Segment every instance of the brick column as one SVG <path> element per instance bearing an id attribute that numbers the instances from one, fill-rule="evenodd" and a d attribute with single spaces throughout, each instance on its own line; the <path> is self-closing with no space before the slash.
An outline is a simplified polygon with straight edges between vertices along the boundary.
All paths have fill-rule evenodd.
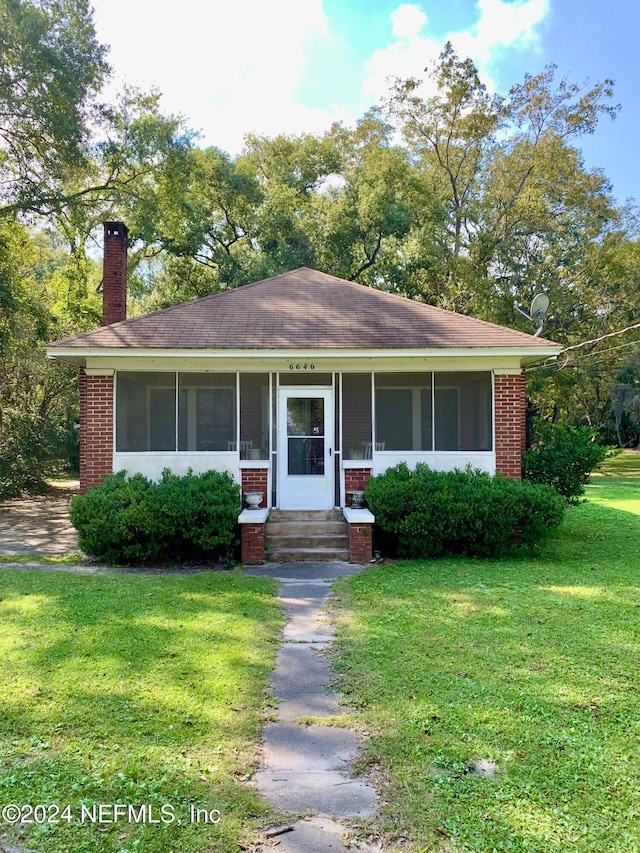
<path id="1" fill-rule="evenodd" d="M 237 518 L 241 528 L 241 559 L 244 564 L 255 565 L 264 562 L 265 556 L 266 530 L 266 522 L 269 515 L 269 509 L 243 509 Z"/>
<path id="2" fill-rule="evenodd" d="M 372 532 L 372 524 L 347 524 L 348 531 L 349 559 L 351 563 L 364 564 L 369 563 L 373 556 L 372 541 L 373 537 Z"/>
<path id="3" fill-rule="evenodd" d="M 247 565 L 254 565 L 261 564 L 265 558 L 265 535 L 266 525 L 263 523 L 250 524 L 252 523 L 243 523 L 241 526 L 241 558 L 243 563 Z"/>
<path id="4" fill-rule="evenodd" d="M 348 463 L 344 462 L 345 495 L 351 491 L 365 491 L 366 486 L 372 474 L 371 468 L 348 468 Z"/>
<path id="5" fill-rule="evenodd" d="M 268 467 L 255 468 L 253 467 L 241 467 L 241 485 L 243 501 L 243 507 L 247 508 L 244 502 L 244 493 L 249 492 L 263 492 L 263 499 L 262 508 L 269 507 L 268 480 Z"/>
<path id="6" fill-rule="evenodd" d="M 494 397 L 495 407 L 494 411 L 496 471 L 511 478 L 522 479 L 522 457 L 526 444 L 526 399 L 524 374 L 495 374 Z"/>
<path id="7" fill-rule="evenodd" d="M 85 370 L 80 370 L 80 489 L 83 493 L 89 488 L 98 484 L 108 474 L 113 473 L 113 450 L 114 434 L 113 430 L 114 396 L 113 376 L 100 376 L 86 375 Z"/>
<path id="8" fill-rule="evenodd" d="M 349 560 L 353 563 L 368 563 L 373 557 L 373 526 L 375 522 L 375 516 L 367 509 L 356 509 L 345 507 L 343 512 L 347 525 L 347 531 L 349 551 Z"/>

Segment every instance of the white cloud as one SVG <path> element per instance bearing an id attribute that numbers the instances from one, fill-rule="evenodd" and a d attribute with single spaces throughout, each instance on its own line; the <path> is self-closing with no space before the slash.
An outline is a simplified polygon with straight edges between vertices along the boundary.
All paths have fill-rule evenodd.
<path id="1" fill-rule="evenodd" d="M 465 31 L 434 39 L 427 34 L 428 15 L 418 3 L 402 2 L 390 15 L 389 43 L 374 52 L 363 69 L 360 104 L 351 106 L 350 113 L 339 105 L 344 92 L 327 89 L 324 104 L 312 107 L 304 104 L 303 84 L 311 55 L 330 64 L 336 52 L 350 49 L 332 33 L 322 0 L 239 0 L 227 4 L 208 0 L 185 0 L 169 5 L 158 4 L 157 0 L 93 0 L 99 41 L 112 46 L 110 59 L 119 77 L 147 89 L 155 83 L 162 92 L 164 111 L 183 114 L 192 128 L 203 131 L 202 144 L 218 146 L 234 155 L 240 150 L 244 134 L 251 131 L 273 135 L 280 133 L 323 132 L 335 119 L 351 123 L 387 92 L 387 77 L 420 76 L 426 66 L 440 54 L 445 40 L 449 37 L 460 55 L 473 57 L 489 85 L 492 62 L 506 51 L 535 45 L 538 26 L 547 13 L 549 0 L 476 0 L 477 21 Z"/>
<path id="2" fill-rule="evenodd" d="M 183 0 L 179 3 L 160 6 L 153 0 L 94 0 L 96 25 L 99 39 L 112 46 L 110 59 L 119 76 L 146 89 L 155 83 L 163 94 L 163 105 L 166 110 L 185 115 L 191 126 L 204 131 L 204 141 L 235 153 L 239 150 L 244 133 L 251 130 L 268 133 L 293 132 L 303 127 L 313 130 L 323 128 L 340 114 L 331 108 L 317 109 L 306 107 L 296 100 L 296 88 L 305 70 L 309 42 L 330 39 L 329 24 L 320 0 L 238 0 L 232 3 L 207 3 L 200 0 Z"/>
<path id="3" fill-rule="evenodd" d="M 404 39 L 409 41 L 413 40 L 427 23 L 427 17 L 423 10 L 416 6 L 411 4 L 406 4 L 399 7 L 391 13 L 392 29 L 393 35 L 400 39 Z"/>
<path id="4" fill-rule="evenodd" d="M 391 15 L 393 42 L 374 52 L 366 66 L 366 74 L 362 88 L 362 102 L 368 105 L 386 93 L 388 78 L 421 77 L 425 67 L 437 59 L 446 41 L 451 41 L 455 50 L 463 58 L 472 57 L 485 82 L 491 87 L 491 65 L 507 49 L 532 49 L 538 45 L 537 28 L 549 11 L 549 0 L 522 0 L 516 3 L 505 0 L 477 0 L 478 20 L 465 31 L 452 31 L 437 40 L 422 33 L 427 23 L 427 16 L 419 6 L 412 4 L 402 4 Z"/>

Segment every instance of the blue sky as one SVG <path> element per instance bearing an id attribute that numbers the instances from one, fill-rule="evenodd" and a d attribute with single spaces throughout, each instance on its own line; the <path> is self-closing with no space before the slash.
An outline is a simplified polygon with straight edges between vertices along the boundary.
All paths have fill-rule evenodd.
<path id="1" fill-rule="evenodd" d="M 116 85 L 123 80 L 146 87 L 156 85 L 163 93 L 165 110 L 183 114 L 192 128 L 202 131 L 201 145 L 215 145 L 235 155 L 241 148 L 244 134 L 253 131 L 269 134 L 322 131 L 337 119 L 351 124 L 385 93 L 388 76 L 419 76 L 427 63 L 436 58 L 448 38 L 461 56 L 472 57 L 489 87 L 503 94 L 527 72 L 535 74 L 550 62 L 558 65 L 558 76 L 593 84 L 607 77 L 615 81 L 615 100 L 623 106 L 616 121 L 603 120 L 595 135 L 581 142 L 587 166 L 603 168 L 620 203 L 630 196 L 640 201 L 640 172 L 637 153 L 640 130 L 637 47 L 640 40 L 640 0 L 478 0 L 300 0 L 236 0 L 232 3 L 186 0 L 163 6 L 152 0 L 93 0 L 98 39 L 111 46 L 110 59 L 116 75 Z"/>

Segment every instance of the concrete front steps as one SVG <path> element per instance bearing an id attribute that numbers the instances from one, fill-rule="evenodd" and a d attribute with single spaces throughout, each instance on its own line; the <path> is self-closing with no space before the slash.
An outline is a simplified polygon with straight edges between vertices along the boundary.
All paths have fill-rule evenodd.
<path id="1" fill-rule="evenodd" d="M 271 510 L 266 527 L 267 559 L 274 562 L 289 562 L 312 561 L 316 562 L 349 561 L 347 526 L 341 510 L 305 511 Z"/>

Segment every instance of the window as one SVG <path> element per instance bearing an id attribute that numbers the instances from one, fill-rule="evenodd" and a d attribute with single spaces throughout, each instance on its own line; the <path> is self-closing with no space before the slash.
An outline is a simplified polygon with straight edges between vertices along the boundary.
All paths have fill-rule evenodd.
<path id="1" fill-rule="evenodd" d="M 372 436 L 372 389 L 370 372 L 360 374 L 343 374 L 342 379 L 342 428 L 343 460 L 365 459 L 367 447 L 371 448 Z"/>
<path id="2" fill-rule="evenodd" d="M 268 459 L 269 453 L 269 374 L 240 374 L 240 459 Z"/>
<path id="3" fill-rule="evenodd" d="M 116 406 L 116 450 L 120 452 L 183 451 L 229 451 L 237 440 L 236 429 L 236 374 L 119 371 L 117 375 Z"/>
<path id="4" fill-rule="evenodd" d="M 490 451 L 492 447 L 492 384 L 490 371 L 472 372 L 394 374 L 375 373 L 375 443 L 377 451 L 403 451 L 416 452 L 441 451 Z M 347 425 L 350 412 L 346 411 L 344 416 L 345 448 L 347 448 Z M 345 384 L 345 409 L 350 405 Z"/>
<path id="5" fill-rule="evenodd" d="M 176 449 L 176 374 L 167 372 L 118 372 L 117 377 L 116 410 L 116 450 L 122 452 L 167 451 Z"/>
<path id="6" fill-rule="evenodd" d="M 388 451 L 428 451 L 432 449 L 431 382 L 431 373 L 416 373 L 412 374 L 376 374 L 375 380 L 376 426 L 376 449 Z"/>
<path id="7" fill-rule="evenodd" d="M 436 373 L 434 379 L 435 445 L 435 450 L 450 451 L 490 451 L 492 447 L 492 385 L 490 372 L 478 372 Z"/>
<path id="8" fill-rule="evenodd" d="M 227 451 L 235 449 L 236 436 L 236 374 L 197 373 L 178 373 L 180 433 L 178 451 Z"/>

